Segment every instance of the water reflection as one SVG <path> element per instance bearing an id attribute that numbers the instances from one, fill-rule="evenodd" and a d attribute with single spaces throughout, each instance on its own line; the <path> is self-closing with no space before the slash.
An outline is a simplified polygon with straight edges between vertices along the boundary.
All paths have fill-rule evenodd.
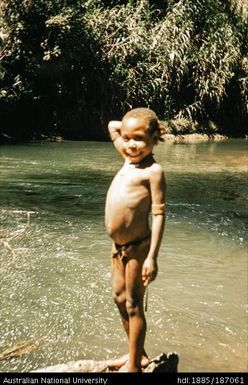
<path id="1" fill-rule="evenodd" d="M 19 341 L 32 338 L 44 338 L 41 347 L 32 353 L 7 361 L 1 361 L 1 371 L 25 371 L 48 365 L 84 358 L 102 359 L 126 353 L 126 340 L 119 321 L 119 317 L 111 299 L 109 259 L 110 242 L 103 227 L 103 212 L 105 196 L 109 184 L 121 162 L 109 143 L 72 143 L 2 147 L 1 153 L 2 176 L 1 195 L 2 237 L 10 239 L 15 232 L 24 228 L 27 222 L 27 211 L 31 212 L 29 225 L 21 237 L 9 240 L 10 249 L 2 246 L 1 263 L 1 313 L 0 318 L 1 336 L 1 351 Z M 245 151 L 247 146 L 245 141 L 232 141 L 227 143 L 184 145 L 160 145 L 156 150 L 156 156 L 166 169 L 168 185 L 168 206 L 167 225 L 160 253 L 160 271 L 158 279 L 151 286 L 149 296 L 147 349 L 152 356 L 165 352 L 176 350 L 180 356 L 180 371 L 234 371 L 245 370 L 247 360 L 245 344 L 247 333 L 246 329 L 247 297 L 247 195 Z"/>

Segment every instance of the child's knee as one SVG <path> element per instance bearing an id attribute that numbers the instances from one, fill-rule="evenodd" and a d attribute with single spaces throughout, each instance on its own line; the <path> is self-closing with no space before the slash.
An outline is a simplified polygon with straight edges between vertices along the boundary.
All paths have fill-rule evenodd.
<path id="1" fill-rule="evenodd" d="M 112 295 L 113 299 L 117 306 L 121 305 L 125 305 L 126 301 L 126 298 L 125 291 L 119 291 L 113 290 Z"/>
<path id="2" fill-rule="evenodd" d="M 134 316 L 135 315 L 139 312 L 139 300 L 136 298 L 127 298 L 126 303 L 126 309 L 129 316 L 130 317 Z"/>

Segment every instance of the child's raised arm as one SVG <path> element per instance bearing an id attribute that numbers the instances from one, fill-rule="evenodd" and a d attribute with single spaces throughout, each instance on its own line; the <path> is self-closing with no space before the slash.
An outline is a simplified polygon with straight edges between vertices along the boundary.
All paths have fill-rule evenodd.
<path id="1" fill-rule="evenodd" d="M 120 133 L 121 125 L 122 125 L 121 121 L 110 121 L 108 125 L 108 129 L 111 139 L 113 142 L 120 137 Z"/>
<path id="2" fill-rule="evenodd" d="M 124 157 L 122 152 L 123 142 L 120 131 L 121 130 L 122 122 L 120 121 L 110 121 L 108 125 L 108 129 L 110 136 L 111 139 L 116 149 L 120 154 L 124 159 Z"/>

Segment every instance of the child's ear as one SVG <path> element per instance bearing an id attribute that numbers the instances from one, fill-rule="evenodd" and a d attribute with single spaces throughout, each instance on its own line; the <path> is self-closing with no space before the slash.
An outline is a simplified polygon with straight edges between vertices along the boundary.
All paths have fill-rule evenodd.
<path id="1" fill-rule="evenodd" d="M 153 144 L 156 145 L 158 144 L 159 138 L 157 134 L 155 133 L 153 137 Z"/>

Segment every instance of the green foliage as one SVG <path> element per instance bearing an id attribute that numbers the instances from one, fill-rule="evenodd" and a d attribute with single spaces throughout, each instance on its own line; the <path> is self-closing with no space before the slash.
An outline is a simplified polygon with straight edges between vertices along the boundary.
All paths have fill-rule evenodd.
<path id="1" fill-rule="evenodd" d="M 176 118 L 178 119 L 174 119 L 170 120 L 167 122 L 168 128 L 167 132 L 176 135 L 182 135 L 191 134 L 195 133 L 197 128 L 197 124 L 191 120 L 186 118 Z"/>
<path id="2" fill-rule="evenodd" d="M 166 1 L 132 0 L 126 1 L 82 0 L 2 0 L 0 7 L 0 43 L 1 50 L 0 73 L 0 109 L 3 127 L 19 125 L 24 127 L 28 137 L 35 126 L 39 133 L 46 127 L 49 132 L 59 132 L 68 137 L 93 138 L 103 136 L 108 118 L 119 118 L 131 107 L 148 106 L 156 110 L 162 119 L 177 119 L 183 132 L 200 129 L 201 125 L 191 125 L 193 121 L 203 122 L 214 121 L 227 132 L 236 135 L 243 134 L 247 126 L 248 54 L 248 2 L 237 0 L 170 0 Z"/>

